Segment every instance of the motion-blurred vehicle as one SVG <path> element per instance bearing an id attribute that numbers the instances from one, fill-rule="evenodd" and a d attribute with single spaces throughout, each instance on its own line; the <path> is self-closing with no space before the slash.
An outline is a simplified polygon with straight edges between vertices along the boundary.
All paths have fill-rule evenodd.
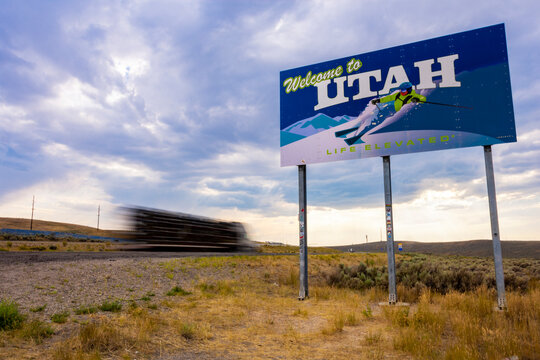
<path id="1" fill-rule="evenodd" d="M 134 241 L 159 246 L 172 246 L 205 250 L 227 250 L 232 251 L 253 249 L 253 244 L 248 238 L 243 224 L 236 222 L 229 222 L 188 214 L 141 207 L 130 207 L 124 209 L 130 223 Z"/>

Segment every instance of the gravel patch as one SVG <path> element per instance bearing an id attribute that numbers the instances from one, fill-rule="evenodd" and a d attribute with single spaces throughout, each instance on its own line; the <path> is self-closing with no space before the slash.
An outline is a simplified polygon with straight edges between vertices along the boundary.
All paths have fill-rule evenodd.
<path id="1" fill-rule="evenodd" d="M 37 254 L 5 253 L 0 255 L 1 270 L 0 275 L 0 299 L 6 299 L 17 302 L 22 312 L 33 318 L 48 320 L 52 314 L 66 311 L 73 315 L 77 309 L 83 306 L 98 306 L 105 302 L 119 301 L 125 306 L 134 301 L 141 305 L 157 303 L 168 297 L 166 293 L 174 286 L 180 286 L 190 292 L 199 280 L 219 276 L 214 268 L 197 269 L 181 265 L 181 256 L 162 258 L 163 254 L 153 254 L 152 257 L 131 254 L 115 256 L 109 253 L 87 253 L 86 257 L 79 254 L 71 254 L 71 260 L 64 254 L 55 253 L 57 258 L 48 254 Z M 44 310 L 37 312 L 30 310 L 45 306 Z M 10 262 L 5 260 L 12 254 L 19 254 L 12 257 Z"/>

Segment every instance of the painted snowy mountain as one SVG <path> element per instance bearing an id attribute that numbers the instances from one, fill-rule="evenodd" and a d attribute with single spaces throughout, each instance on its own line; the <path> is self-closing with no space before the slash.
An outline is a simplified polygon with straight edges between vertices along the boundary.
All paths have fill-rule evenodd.
<path id="1" fill-rule="evenodd" d="M 333 118 L 321 113 L 312 117 L 305 119 L 299 121 L 282 130 L 281 131 L 281 147 L 304 138 L 343 124 L 351 120 L 352 119 L 348 115 L 338 116 Z"/>

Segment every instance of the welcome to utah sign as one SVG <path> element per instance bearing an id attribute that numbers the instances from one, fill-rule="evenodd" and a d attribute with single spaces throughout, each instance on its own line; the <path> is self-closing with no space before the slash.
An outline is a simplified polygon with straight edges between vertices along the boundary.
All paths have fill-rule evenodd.
<path id="1" fill-rule="evenodd" d="M 391 48 L 292 69 L 280 72 L 281 166 L 287 166 L 445 149 L 512 142 L 516 142 L 516 137 L 504 24 L 492 26 Z"/>

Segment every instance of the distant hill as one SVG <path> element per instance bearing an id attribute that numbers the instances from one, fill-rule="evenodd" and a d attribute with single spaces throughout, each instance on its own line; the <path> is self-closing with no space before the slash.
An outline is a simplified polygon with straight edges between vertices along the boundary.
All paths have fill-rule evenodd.
<path id="1" fill-rule="evenodd" d="M 96 228 L 80 225 L 48 221 L 38 220 L 33 219 L 32 230 L 46 231 L 50 231 L 70 233 L 93 236 L 114 237 L 118 237 L 118 231 L 112 230 L 97 230 Z M 30 230 L 30 219 L 20 218 L 12 218 L 0 217 L 0 229 L 4 228 Z"/>
<path id="2" fill-rule="evenodd" d="M 395 252 L 398 253 L 398 243 L 402 243 L 403 252 L 443 255 L 455 255 L 470 256 L 493 257 L 493 248 L 491 240 L 472 240 L 468 241 L 428 243 L 409 241 L 403 241 L 395 242 Z M 540 259 L 540 241 L 503 241 L 501 243 L 503 258 L 529 258 Z M 374 242 L 372 243 L 333 247 L 332 248 L 344 251 L 351 249 L 355 252 L 386 252 L 386 242 Z"/>

